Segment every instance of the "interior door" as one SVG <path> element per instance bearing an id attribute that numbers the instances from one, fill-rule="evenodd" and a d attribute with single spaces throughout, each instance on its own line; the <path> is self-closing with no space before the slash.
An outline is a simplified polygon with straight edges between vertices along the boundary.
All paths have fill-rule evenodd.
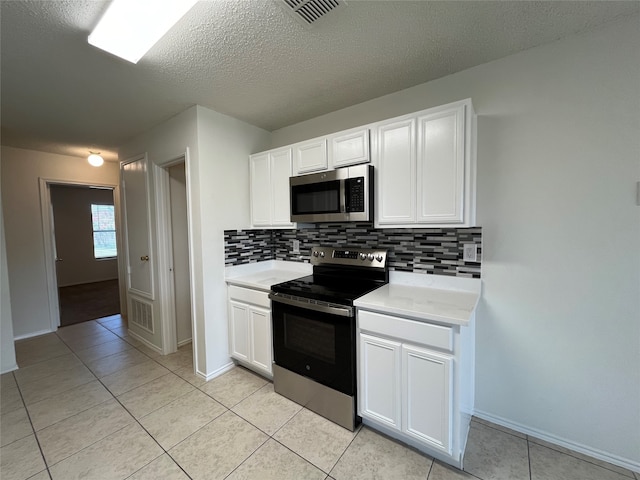
<path id="1" fill-rule="evenodd" d="M 188 235 L 186 183 L 185 162 L 168 167 L 170 192 L 170 206 L 172 241 L 172 248 L 175 302 L 176 332 L 178 345 L 186 344 L 192 337 L 191 310 L 191 302 Z"/>
<path id="2" fill-rule="evenodd" d="M 127 259 L 127 283 L 128 291 L 152 300 L 154 296 L 150 238 L 148 182 L 148 164 L 146 155 L 122 164 L 121 169 L 126 229 Z"/>

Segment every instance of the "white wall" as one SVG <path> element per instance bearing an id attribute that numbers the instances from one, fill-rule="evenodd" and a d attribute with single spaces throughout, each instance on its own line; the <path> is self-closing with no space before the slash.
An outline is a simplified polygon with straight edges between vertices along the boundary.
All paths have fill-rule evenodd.
<path id="1" fill-rule="evenodd" d="M 3 216 L 1 196 L 0 197 L 0 373 L 8 372 L 17 369 L 13 336 L 12 317 L 7 264 L 4 222 Z M 0 167 L 0 176 L 2 170 Z"/>
<path id="2" fill-rule="evenodd" d="M 230 361 L 227 342 L 226 287 L 224 280 L 224 248 L 223 231 L 228 228 L 245 228 L 249 225 L 248 158 L 250 152 L 266 148 L 270 136 L 266 131 L 197 105 L 122 146 L 119 151 L 120 161 L 147 151 L 149 160 L 157 165 L 166 165 L 189 149 L 187 163 L 187 197 L 191 234 L 192 289 L 193 341 L 195 352 L 196 371 L 205 376 L 212 376 L 229 365 Z M 152 235 L 157 243 L 155 218 L 152 222 Z M 152 218 L 156 217 L 156 205 L 151 205 Z M 156 195 L 153 191 L 151 196 L 153 204 Z M 155 314 L 159 320 L 159 312 L 156 308 Z M 153 189 L 153 178 L 150 183 Z"/>
<path id="3" fill-rule="evenodd" d="M 229 363 L 227 325 L 227 310 L 226 287 L 224 279 L 224 230 L 246 228 L 250 226 L 249 193 L 249 169 L 248 160 L 250 153 L 266 148 L 269 140 L 268 132 L 227 116 L 202 107 L 198 107 L 199 174 L 197 187 L 199 204 L 197 209 L 200 226 L 201 257 L 198 263 L 202 270 L 201 296 L 207 349 L 206 353 L 209 376 Z"/>
<path id="4" fill-rule="evenodd" d="M 156 166 L 169 164 L 184 156 L 188 149 L 190 159 L 186 163 L 196 170 L 189 174 L 197 176 L 198 153 L 196 120 L 196 108 L 192 107 L 161 124 L 149 131 L 133 139 L 128 143 L 120 147 L 118 155 L 121 162 L 147 152 L 148 157 L 150 213 L 152 252 L 149 259 L 153 265 L 154 279 L 153 283 L 154 287 L 153 317 L 156 326 L 153 334 L 138 328 L 132 323 L 129 328 L 157 347 L 162 349 L 162 319 L 158 288 L 160 287 L 158 265 L 159 247 L 157 231 L 158 227 L 155 182 Z M 196 358 L 196 366 L 201 364 L 204 369 L 204 357 L 199 362 Z"/>
<path id="5" fill-rule="evenodd" d="M 61 181 L 78 182 L 90 184 L 118 184 L 118 165 L 113 162 L 107 162 L 100 168 L 90 166 L 85 158 L 73 157 L 2 146 L 2 203 L 4 215 L 8 268 L 14 337 L 19 338 L 45 333 L 51 331 L 44 247 L 44 236 L 40 203 L 39 178 Z"/>
<path id="6" fill-rule="evenodd" d="M 640 469 L 640 207 L 635 205 L 635 184 L 640 178 L 640 24 L 638 16 L 584 34 L 534 49 L 276 131 L 273 135 L 273 147 L 461 99 L 471 97 L 478 115 L 478 224 L 483 227 L 483 296 L 477 316 L 476 408 L 480 416 Z"/>
<path id="7" fill-rule="evenodd" d="M 91 204 L 114 205 L 113 190 L 61 185 L 52 185 L 50 189 L 55 228 L 56 250 L 57 255 L 61 260 L 56 263 L 56 274 L 59 287 L 109 280 L 118 278 L 118 270 L 117 259 L 96 259 L 94 255 L 93 230 L 91 211 Z"/>

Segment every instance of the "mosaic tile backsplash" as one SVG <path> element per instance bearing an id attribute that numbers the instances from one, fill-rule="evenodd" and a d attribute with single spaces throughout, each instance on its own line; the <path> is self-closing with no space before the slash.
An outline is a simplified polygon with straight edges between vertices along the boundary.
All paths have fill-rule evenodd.
<path id="1" fill-rule="evenodd" d="M 375 229 L 369 224 L 319 224 L 313 228 L 261 230 L 229 230 L 224 232 L 225 246 L 225 265 L 230 266 L 274 259 L 309 263 L 310 247 L 319 246 L 374 248 L 383 248 L 389 251 L 388 261 L 390 270 L 420 273 L 481 278 L 482 232 L 481 227 L 465 228 Z M 478 262 L 463 262 L 463 246 L 470 243 L 478 244 Z M 292 254 L 294 238 L 300 241 L 300 254 Z"/>

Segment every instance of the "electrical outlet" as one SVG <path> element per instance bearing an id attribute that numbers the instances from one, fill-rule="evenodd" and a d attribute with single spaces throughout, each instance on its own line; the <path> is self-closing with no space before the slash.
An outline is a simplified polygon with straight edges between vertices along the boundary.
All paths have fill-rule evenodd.
<path id="1" fill-rule="evenodd" d="M 472 262 L 476 262 L 477 260 L 477 245 L 475 244 L 464 244 L 463 249 L 463 261 Z"/>
<path id="2" fill-rule="evenodd" d="M 292 240 L 292 253 L 295 254 L 299 254 L 300 252 L 300 241 L 296 239 Z"/>

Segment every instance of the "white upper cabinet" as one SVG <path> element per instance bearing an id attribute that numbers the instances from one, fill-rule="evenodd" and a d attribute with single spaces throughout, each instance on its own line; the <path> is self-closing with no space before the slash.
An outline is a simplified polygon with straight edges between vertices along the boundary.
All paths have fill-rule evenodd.
<path id="1" fill-rule="evenodd" d="M 465 106 L 461 105 L 457 108 L 418 117 L 417 180 L 418 185 L 417 218 L 417 223 L 463 223 L 464 181 L 465 157 L 464 126 Z"/>
<path id="2" fill-rule="evenodd" d="M 375 163 L 378 169 L 376 194 L 377 204 L 376 224 L 382 226 L 403 226 L 418 225 L 441 226 L 473 226 L 475 222 L 475 117 L 470 99 L 375 124 L 372 139 Z"/>
<path id="3" fill-rule="evenodd" d="M 324 137 L 303 142 L 293 145 L 294 165 L 295 175 L 324 170 L 328 169 L 327 142 L 326 137 Z"/>
<path id="4" fill-rule="evenodd" d="M 406 120 L 383 123 L 376 128 L 376 144 L 378 155 L 377 188 L 375 195 L 378 201 L 377 216 L 379 223 L 403 224 L 415 222 L 416 172 L 415 119 L 404 119 Z"/>
<path id="5" fill-rule="evenodd" d="M 329 167 L 334 168 L 370 162 L 369 145 L 369 128 L 359 128 L 357 129 L 338 133 L 329 137 Z"/>
<path id="6" fill-rule="evenodd" d="M 292 226 L 293 224 L 290 220 L 290 193 L 289 180 L 292 170 L 292 166 L 291 149 L 287 148 L 271 152 L 271 179 L 272 217 L 271 224 L 275 226 Z"/>
<path id="7" fill-rule="evenodd" d="M 252 227 L 290 227 L 294 225 L 290 220 L 290 204 L 289 181 L 292 169 L 292 161 L 291 148 L 283 148 L 250 156 L 250 179 L 251 213 Z"/>

